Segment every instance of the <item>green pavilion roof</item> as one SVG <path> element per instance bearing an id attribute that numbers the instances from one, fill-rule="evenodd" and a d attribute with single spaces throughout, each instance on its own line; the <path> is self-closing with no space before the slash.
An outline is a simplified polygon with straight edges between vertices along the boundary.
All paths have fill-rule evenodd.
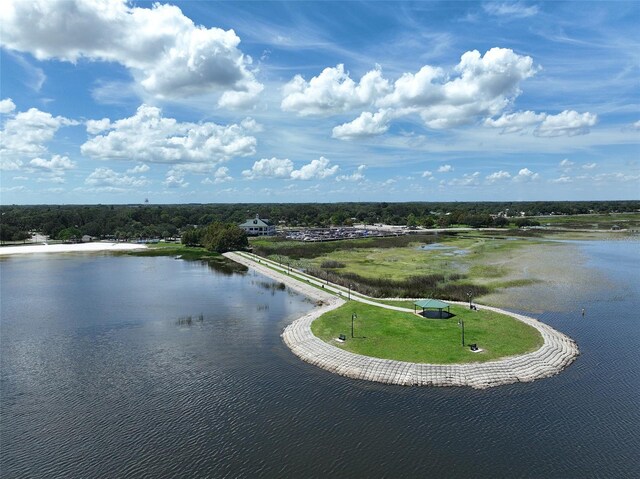
<path id="1" fill-rule="evenodd" d="M 450 304 L 434 299 L 425 299 L 423 300 L 419 300 L 414 302 L 415 305 L 424 309 L 431 308 L 437 309 L 441 309 L 448 308 Z"/>

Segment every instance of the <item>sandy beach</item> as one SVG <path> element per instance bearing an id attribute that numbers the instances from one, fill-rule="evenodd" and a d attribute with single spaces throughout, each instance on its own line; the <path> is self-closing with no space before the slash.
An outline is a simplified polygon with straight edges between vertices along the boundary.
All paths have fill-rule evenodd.
<path id="1" fill-rule="evenodd" d="M 55 244 L 51 245 L 47 244 L 34 245 L 6 246 L 0 248 L 0 256 L 18 255 L 25 254 L 58 253 L 89 252 L 108 251 L 123 251 L 139 249 L 145 249 L 146 245 L 142 244 L 103 242 L 94 242 L 90 243 L 68 244 Z"/>

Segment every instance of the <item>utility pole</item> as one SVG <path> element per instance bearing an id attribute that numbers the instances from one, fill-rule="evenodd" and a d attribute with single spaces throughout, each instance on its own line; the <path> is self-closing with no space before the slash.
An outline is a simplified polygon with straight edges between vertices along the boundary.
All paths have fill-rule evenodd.
<path id="1" fill-rule="evenodd" d="M 460 319 L 459 324 L 461 327 L 461 328 L 462 346 L 464 347 L 465 346 L 464 333 L 464 320 L 462 319 Z"/>
<path id="2" fill-rule="evenodd" d="M 354 338 L 354 321 L 357 317 L 357 315 L 354 311 L 354 313 L 352 313 L 351 332 L 351 337 Z"/>

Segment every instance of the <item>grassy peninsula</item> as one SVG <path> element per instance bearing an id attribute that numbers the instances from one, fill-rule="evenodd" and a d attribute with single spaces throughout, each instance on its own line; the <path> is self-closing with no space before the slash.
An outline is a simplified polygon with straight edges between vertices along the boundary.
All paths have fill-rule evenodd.
<path id="1" fill-rule="evenodd" d="M 311 324 L 313 335 L 335 346 L 357 354 L 380 358 L 420 363 L 447 364 L 491 361 L 500 358 L 534 351 L 543 345 L 543 339 L 537 330 L 509 316 L 480 308 L 477 312 L 462 306 L 452 305 L 451 312 L 454 316 L 447 319 L 431 319 L 352 301 L 334 310 L 326 313 Z M 476 343 L 483 351 L 474 354 L 468 346 L 462 347 L 460 321 L 465 326 L 465 345 Z M 351 338 L 351 319 L 354 312 L 357 316 L 354 322 L 354 338 Z M 347 339 L 343 344 L 334 339 L 345 333 Z"/>

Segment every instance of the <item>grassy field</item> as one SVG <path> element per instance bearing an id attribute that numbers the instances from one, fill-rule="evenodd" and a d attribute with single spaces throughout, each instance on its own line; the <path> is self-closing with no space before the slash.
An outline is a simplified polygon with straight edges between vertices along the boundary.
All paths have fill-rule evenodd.
<path id="1" fill-rule="evenodd" d="M 408 313 L 402 313 L 352 301 L 339 308 L 327 313 L 312 323 L 311 329 L 315 336 L 333 345 L 354 353 L 380 358 L 422 363 L 445 364 L 491 361 L 498 358 L 531 352 L 539 348 L 543 343 L 542 337 L 537 330 L 511 317 L 486 310 L 473 311 L 461 306 L 451 306 L 451 312 L 456 316 L 446 319 L 427 319 Z M 458 323 L 462 318 L 465 328 L 465 348 L 461 343 L 461 328 Z M 485 351 L 477 353 L 471 352 L 468 345 L 474 343 Z M 357 314 L 354 324 L 355 337 L 351 339 L 351 318 L 353 313 Z M 348 338 L 343 344 L 335 340 L 342 333 Z"/>

